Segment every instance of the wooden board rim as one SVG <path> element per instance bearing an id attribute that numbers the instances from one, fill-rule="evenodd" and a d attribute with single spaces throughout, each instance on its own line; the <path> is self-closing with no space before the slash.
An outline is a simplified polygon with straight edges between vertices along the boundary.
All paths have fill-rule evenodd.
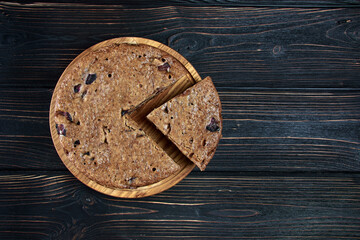
<path id="1" fill-rule="evenodd" d="M 104 186 L 88 178 L 73 165 L 67 157 L 59 140 L 60 137 L 57 132 L 55 126 L 55 114 L 54 110 L 55 106 L 55 97 L 57 94 L 60 84 L 66 73 L 72 66 L 77 61 L 90 52 L 113 44 L 120 44 L 124 43 L 131 44 L 142 44 L 154 47 L 164 51 L 172 56 L 180 62 L 187 70 L 196 82 L 201 81 L 201 78 L 193 66 L 180 54 L 171 48 L 159 42 L 149 39 L 137 37 L 122 37 L 118 38 L 115 38 L 103 41 L 92 46 L 82 52 L 68 65 L 60 77 L 54 90 L 51 101 L 49 115 L 49 122 L 51 137 L 56 150 L 60 158 L 69 171 L 80 181 L 87 186 L 97 191 L 110 196 L 125 198 L 139 198 L 153 195 L 169 189 L 179 182 L 191 172 L 196 165 L 192 163 L 187 164 L 176 173 L 156 183 L 146 186 L 140 187 L 133 189 L 115 189 Z"/>

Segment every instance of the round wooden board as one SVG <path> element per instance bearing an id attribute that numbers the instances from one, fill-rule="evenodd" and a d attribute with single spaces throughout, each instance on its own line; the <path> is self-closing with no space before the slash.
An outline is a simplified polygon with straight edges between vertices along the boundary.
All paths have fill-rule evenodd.
<path id="1" fill-rule="evenodd" d="M 178 160 L 181 169 L 176 173 L 166 178 L 159 182 L 146 186 L 140 187 L 133 189 L 125 189 L 111 188 L 101 185 L 90 179 L 78 170 L 70 161 L 66 155 L 60 142 L 58 134 L 55 127 L 55 96 L 57 95 L 59 87 L 61 81 L 64 81 L 64 77 L 74 63 L 90 52 L 109 45 L 122 43 L 133 44 L 142 44 L 151 46 L 162 50 L 173 56 L 175 58 L 187 69 L 193 79 L 197 82 L 201 81 L 200 76 L 192 65 L 182 56 L 178 52 L 163 44 L 153 40 L 135 37 L 122 37 L 103 41 L 87 49 L 76 57 L 68 66 L 64 71 L 59 80 L 54 90 L 50 106 L 49 117 L 50 131 L 54 145 L 58 154 L 65 165 L 74 176 L 87 186 L 95 190 L 108 195 L 124 198 L 137 198 L 144 197 L 156 194 L 168 189 L 176 184 L 188 175 L 193 169 L 195 165 L 188 160 L 182 159 Z"/>

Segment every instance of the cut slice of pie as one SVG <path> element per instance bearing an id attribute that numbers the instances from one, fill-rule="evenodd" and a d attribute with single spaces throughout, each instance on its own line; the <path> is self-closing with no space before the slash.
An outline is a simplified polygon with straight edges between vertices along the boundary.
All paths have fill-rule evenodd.
<path id="1" fill-rule="evenodd" d="M 152 111 L 147 117 L 164 134 L 178 147 L 180 151 L 198 166 L 202 170 L 204 170 L 214 154 L 221 137 L 222 124 L 221 109 L 221 105 L 219 97 L 215 87 L 210 77 L 208 77 L 197 83 L 179 95 Z"/>

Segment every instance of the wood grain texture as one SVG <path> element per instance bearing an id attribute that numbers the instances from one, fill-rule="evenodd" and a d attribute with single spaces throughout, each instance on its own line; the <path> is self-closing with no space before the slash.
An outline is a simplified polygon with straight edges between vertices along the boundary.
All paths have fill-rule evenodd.
<path id="1" fill-rule="evenodd" d="M 67 0 L 42 0 L 38 1 L 18 0 L 16 1 L 12 1 L 21 4 L 28 4 L 30 3 L 40 5 L 48 5 L 51 3 L 80 4 L 95 5 L 124 5 L 128 7 L 131 6 L 145 7 L 164 6 L 205 6 L 203 5 L 212 6 L 239 7 L 244 6 L 259 6 L 282 7 L 356 7 L 360 5 L 360 3 L 356 0 L 319 0 L 313 1 L 301 0 L 260 0 L 262 1 L 254 0 L 170 0 L 166 1 L 142 0 L 131 1 L 127 0 L 109 0 L 100 2 L 95 0 L 77 0 L 73 1 Z"/>
<path id="2" fill-rule="evenodd" d="M 243 174 L 209 173 L 193 173 L 173 188 L 155 196 L 137 200 L 123 200 L 105 196 L 86 187 L 68 173 L 57 172 L 47 173 L 8 173 L 0 172 L 0 235 L 1 239 L 151 239 L 200 239 L 231 239 L 235 238 L 254 239 L 356 239 L 360 237 L 359 227 L 360 176 L 335 174 L 331 176 L 322 175 L 256 176 Z"/>
<path id="3" fill-rule="evenodd" d="M 260 8 L 246 7 L 230 8 L 205 6 L 201 7 L 171 6 L 158 7 L 154 8 L 116 5 L 56 4 L 17 4 L 2 2 L 0 8 L 0 87 L 53 87 L 66 66 L 83 50 L 100 41 L 119 36 L 142 36 L 159 41 L 177 50 L 189 60 L 203 77 L 210 75 L 218 88 L 253 87 L 359 87 L 360 42 L 359 31 L 360 8 Z"/>
<path id="4" fill-rule="evenodd" d="M 360 90 L 312 89 L 287 89 L 281 90 L 263 89 L 237 90 L 228 91 L 219 91 L 222 104 L 224 122 L 223 137 L 214 157 L 210 163 L 206 171 L 360 171 L 360 140 L 358 132 L 360 125 L 359 117 L 360 113 Z M 47 90 L 36 89 L 30 90 L 13 89 L 9 90 L 2 89 L 0 93 L 0 153 L 0 169 L 37 169 L 60 170 L 65 169 L 56 153 L 50 138 L 47 115 L 47 110 L 50 104 L 51 92 Z"/>
<path id="5" fill-rule="evenodd" d="M 358 0 L 274 0 L 216 0 L 124 1 L 66 0 L 28 1 L 0 2 L 0 239 L 327 239 L 360 239 L 359 203 L 360 193 L 359 103 L 360 99 L 360 6 Z M 123 200 L 103 195 L 86 187 L 68 172 L 57 155 L 52 143 L 48 126 L 48 114 L 51 92 L 64 69 L 83 50 L 100 41 L 121 36 L 136 36 L 154 39 L 176 49 L 191 62 L 202 77 L 211 76 L 219 92 L 223 106 L 224 138 L 205 173 L 194 172 L 174 187 L 158 195 L 138 200 Z"/>

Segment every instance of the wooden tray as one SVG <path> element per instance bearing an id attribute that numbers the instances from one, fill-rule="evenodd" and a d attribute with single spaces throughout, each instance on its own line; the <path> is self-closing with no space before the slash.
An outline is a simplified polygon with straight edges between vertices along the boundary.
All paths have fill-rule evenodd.
<path id="1" fill-rule="evenodd" d="M 195 165 L 191 162 L 171 143 L 159 133 L 144 116 L 147 116 L 145 112 L 150 110 L 174 96 L 182 92 L 196 82 L 202 81 L 200 76 L 191 64 L 182 56 L 176 51 L 161 43 L 149 39 L 134 37 L 123 37 L 107 40 L 99 43 L 89 48 L 76 57 L 68 66 L 64 71 L 59 80 L 54 90 L 50 106 L 49 120 L 52 139 L 57 152 L 64 164 L 74 176 L 87 186 L 95 190 L 108 195 L 125 198 L 138 198 L 153 195 L 161 192 L 173 186 L 183 179 L 191 172 Z M 55 127 L 55 100 L 59 87 L 61 81 L 64 81 L 64 76 L 74 63 L 90 52 L 115 43 L 142 44 L 148 45 L 163 50 L 175 58 L 188 70 L 189 74 L 185 76 L 167 92 L 157 97 L 153 101 L 146 105 L 146 110 L 134 115 L 133 118 L 142 126 L 144 131 L 174 159 L 180 166 L 180 170 L 176 173 L 159 182 L 147 186 L 139 187 L 135 189 L 124 189 L 110 188 L 99 184 L 91 180 L 79 171 L 70 161 L 67 157 L 59 140 L 59 137 Z"/>

